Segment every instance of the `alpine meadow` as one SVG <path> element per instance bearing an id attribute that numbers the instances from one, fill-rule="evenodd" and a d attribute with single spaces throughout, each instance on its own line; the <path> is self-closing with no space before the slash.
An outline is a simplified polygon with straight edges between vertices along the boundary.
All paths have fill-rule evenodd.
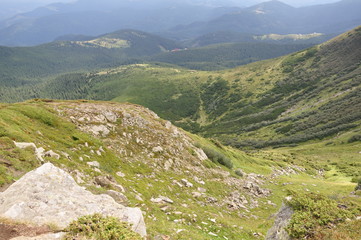
<path id="1" fill-rule="evenodd" d="M 30 1 L 27 6 L 16 0 L 12 3 L 0 3 L 0 56 L 0 240 L 113 240 L 117 239 L 132 240 L 222 240 L 357 240 L 361 239 L 361 15 L 361 6 L 358 0 L 294 2 L 295 6 L 279 1 L 158 0 L 144 1 L 86 0 L 50 2 Z M 41 6 L 29 11 L 32 6 Z"/>

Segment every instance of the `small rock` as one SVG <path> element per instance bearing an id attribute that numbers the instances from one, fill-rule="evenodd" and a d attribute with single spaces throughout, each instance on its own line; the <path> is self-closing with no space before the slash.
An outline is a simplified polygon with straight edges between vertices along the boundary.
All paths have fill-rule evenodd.
<path id="1" fill-rule="evenodd" d="M 164 167 L 165 170 L 167 171 L 172 167 L 173 163 L 174 163 L 172 159 L 169 159 L 169 160 L 165 162 Z"/>
<path id="2" fill-rule="evenodd" d="M 51 150 L 50 150 L 44 153 L 45 158 L 46 157 L 52 157 L 58 160 L 60 159 L 60 155 Z"/>
<path id="3" fill-rule="evenodd" d="M 173 204 L 174 202 L 174 201 L 167 197 L 161 196 L 157 197 L 159 198 L 151 198 L 151 200 L 150 201 L 154 203 L 168 203 Z"/>
<path id="4" fill-rule="evenodd" d="M 192 196 L 195 198 L 198 198 L 202 196 L 202 193 L 196 192 L 192 192 Z"/>
<path id="5" fill-rule="evenodd" d="M 194 152 L 195 152 L 199 160 L 203 161 L 208 159 L 207 155 L 206 155 L 202 149 L 198 148 L 194 148 Z"/>
<path id="6" fill-rule="evenodd" d="M 135 197 L 135 199 L 139 201 L 144 202 L 143 198 L 138 194 L 136 194 Z"/>
<path id="7" fill-rule="evenodd" d="M 122 205 L 127 206 L 129 201 L 128 202 L 128 198 L 123 194 L 119 192 L 113 190 L 109 190 L 105 193 L 110 196 L 118 203 Z"/>
<path id="8" fill-rule="evenodd" d="M 200 187 L 199 186 L 197 190 L 202 193 L 206 193 L 208 191 L 205 189 Z"/>
<path id="9" fill-rule="evenodd" d="M 116 114 L 115 114 L 112 112 L 106 112 L 102 114 L 104 115 L 104 117 L 110 122 L 116 123 L 115 122 L 117 121 L 117 117 Z"/>
<path id="10" fill-rule="evenodd" d="M 100 163 L 96 161 L 92 161 L 94 162 L 87 162 L 87 163 L 89 166 L 99 168 L 100 167 Z"/>
<path id="11" fill-rule="evenodd" d="M 189 182 L 189 181 L 185 179 L 181 179 L 181 183 L 182 182 L 184 186 L 189 187 L 193 187 L 193 184 Z"/>
<path id="12" fill-rule="evenodd" d="M 207 233 L 212 236 L 213 236 L 217 237 L 218 235 L 212 232 Z"/>
<path id="13" fill-rule="evenodd" d="M 163 152 L 164 151 L 162 147 L 160 146 L 156 146 L 158 147 L 154 147 L 152 150 L 152 152 L 157 153 Z"/>
<path id="14" fill-rule="evenodd" d="M 119 172 L 116 173 L 117 176 L 121 177 L 125 177 L 125 174 L 119 171 Z"/>
<path id="15" fill-rule="evenodd" d="M 166 121 L 165 125 L 166 129 L 170 129 L 172 126 L 172 125 L 170 121 Z"/>
<path id="16" fill-rule="evenodd" d="M 182 188 L 184 186 L 178 182 L 179 181 L 173 180 L 173 184 L 177 185 Z"/>

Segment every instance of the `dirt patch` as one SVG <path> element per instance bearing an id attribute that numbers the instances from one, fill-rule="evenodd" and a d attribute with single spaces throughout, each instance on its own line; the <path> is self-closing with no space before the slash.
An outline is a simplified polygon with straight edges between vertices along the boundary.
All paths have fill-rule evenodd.
<path id="1" fill-rule="evenodd" d="M 24 224 L 15 225 L 3 224 L 0 223 L 0 240 L 8 240 L 15 237 L 22 236 L 32 237 L 52 232 L 50 228 L 48 226 L 34 227 L 28 226 Z"/>

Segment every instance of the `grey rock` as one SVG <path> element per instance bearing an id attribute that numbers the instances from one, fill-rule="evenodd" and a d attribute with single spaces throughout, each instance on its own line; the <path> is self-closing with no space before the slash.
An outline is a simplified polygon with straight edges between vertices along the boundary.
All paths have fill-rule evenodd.
<path id="1" fill-rule="evenodd" d="M 195 148 L 194 151 L 196 154 L 199 160 L 203 161 L 208 159 L 207 155 L 205 154 L 203 150 L 199 148 Z"/>
<path id="2" fill-rule="evenodd" d="M 96 161 L 92 161 L 94 162 L 87 162 L 87 163 L 89 166 L 99 168 L 100 167 L 100 163 Z"/>
<path id="3" fill-rule="evenodd" d="M 292 208 L 284 204 L 282 204 L 282 206 L 278 213 L 276 215 L 275 221 L 273 226 L 269 230 L 267 233 L 266 240 L 291 240 L 290 236 L 289 235 L 285 229 L 289 223 L 291 219 L 294 212 Z"/>
<path id="4" fill-rule="evenodd" d="M 40 225 L 52 223 L 61 228 L 67 227 L 70 222 L 82 216 L 97 213 L 107 216 L 112 216 L 117 217 L 121 220 L 131 223 L 133 230 L 143 236 L 146 236 L 146 229 L 142 213 L 139 208 L 129 208 L 115 202 L 113 198 L 107 195 L 95 195 L 79 186 L 70 175 L 50 163 L 46 163 L 37 169 L 30 172 L 25 175 L 19 180 L 13 184 L 5 191 L 0 194 L 0 217 L 8 218 L 19 221 L 25 221 Z"/>
<path id="5" fill-rule="evenodd" d="M 109 190 L 105 193 L 110 196 L 118 203 L 122 205 L 127 206 L 129 202 L 128 198 L 122 193 L 112 190 Z"/>
<path id="6" fill-rule="evenodd" d="M 182 184 L 187 187 L 193 187 L 193 184 L 189 182 L 189 181 L 185 179 L 181 179 Z"/>
<path id="7" fill-rule="evenodd" d="M 95 183 L 102 187 L 112 187 L 117 190 L 121 192 L 125 192 L 125 191 L 124 187 L 116 183 L 114 179 L 112 177 L 106 176 L 97 176 L 95 179 Z"/>
<path id="8" fill-rule="evenodd" d="M 103 113 L 104 117 L 110 122 L 115 123 L 117 120 L 118 119 L 116 114 L 112 112 L 108 111 L 108 112 Z"/>
<path id="9" fill-rule="evenodd" d="M 156 146 L 158 147 L 154 147 L 152 150 L 152 152 L 156 153 L 163 152 L 164 151 L 162 147 L 160 146 Z"/>
<path id="10" fill-rule="evenodd" d="M 46 157 L 52 157 L 56 159 L 60 159 L 60 155 L 51 150 L 50 150 L 44 153 L 45 158 Z"/>

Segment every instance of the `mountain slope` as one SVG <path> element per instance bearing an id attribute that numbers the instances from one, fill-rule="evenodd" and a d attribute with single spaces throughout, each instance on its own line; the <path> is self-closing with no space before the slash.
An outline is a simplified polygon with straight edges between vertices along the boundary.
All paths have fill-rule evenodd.
<path id="1" fill-rule="evenodd" d="M 351 129 L 358 130 L 360 121 L 360 46 L 361 38 L 359 27 L 324 44 L 277 59 L 260 62 L 221 72 L 206 72 L 189 70 L 160 65 L 131 65 L 91 74 L 72 74 L 60 76 L 54 81 L 47 82 L 35 87 L 36 97 L 51 97 L 63 99 L 82 98 L 123 101 L 127 101 L 145 105 L 162 116 L 185 128 L 210 137 L 216 137 L 226 143 L 239 147 L 255 147 L 278 146 L 286 144 L 298 144 L 310 140 L 327 138 Z M 8 90 L 8 94 L 17 94 Z"/>
<path id="2" fill-rule="evenodd" d="M 219 239 L 230 238 L 259 239 L 259 235 L 264 237 L 273 220 L 270 217 L 278 208 L 286 195 L 285 189 L 299 192 L 306 191 L 319 192 L 327 196 L 336 192 L 344 198 L 341 203 L 357 211 L 358 198 L 347 196 L 356 186 L 345 179 L 325 179 L 318 174 L 318 166 L 298 166 L 294 163 L 307 165 L 305 158 L 309 161 L 322 155 L 316 154 L 305 157 L 295 150 L 291 150 L 245 153 L 222 145 L 215 141 L 210 141 L 185 132 L 175 127 L 169 122 L 161 119 L 154 113 L 143 107 L 132 104 L 122 104 L 110 102 L 37 100 L 15 104 L 1 104 L 0 110 L 0 186 L 4 188 L 21 177 L 24 173 L 41 165 L 43 161 L 50 162 L 71 174 L 78 184 L 97 194 L 119 193 L 117 200 L 131 207 L 140 207 L 144 215 L 149 238 L 168 237 L 175 239 Z M 216 159 L 231 161 L 237 173 L 219 163 L 225 163 Z M 347 156 L 349 150 L 356 150 L 357 146 L 349 144 L 340 155 Z M 349 225 L 356 226 L 357 221 L 350 215 Z M 346 218 L 338 219 L 342 224 Z M 1 217 L 0 224 L 5 220 Z M 345 232 L 340 228 L 340 234 Z"/>
<path id="3" fill-rule="evenodd" d="M 23 84 L 27 81 L 42 78 L 61 73 L 84 70 L 91 71 L 91 70 L 113 66 L 118 66 L 122 64 L 136 62 L 135 58 L 157 54 L 166 51 L 179 47 L 178 44 L 170 40 L 164 39 L 155 35 L 133 30 L 124 30 L 96 37 L 90 38 L 85 41 L 67 41 L 55 42 L 34 47 L 22 47 L 16 48 L 0 47 L 0 67 L 2 76 L 1 81 L 4 86 L 15 86 Z"/>
<path id="4" fill-rule="evenodd" d="M 218 70 L 230 68 L 261 60 L 278 57 L 284 55 L 304 49 L 313 45 L 309 44 L 276 44 L 252 42 L 244 42 L 240 43 L 235 43 L 217 44 L 204 47 L 187 49 L 179 51 L 162 53 L 149 58 L 150 62 L 160 62 L 169 63 L 184 67 L 191 69 L 208 70 Z"/>

